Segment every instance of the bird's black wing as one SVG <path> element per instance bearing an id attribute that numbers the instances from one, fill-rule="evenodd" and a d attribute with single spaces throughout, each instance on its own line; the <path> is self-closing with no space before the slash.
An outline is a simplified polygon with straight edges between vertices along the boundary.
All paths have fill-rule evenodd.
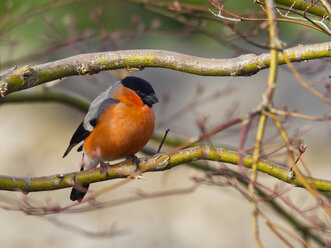
<path id="1" fill-rule="evenodd" d="M 107 107 L 112 104 L 116 104 L 120 102 L 121 101 L 111 98 L 107 98 L 104 100 L 96 103 L 94 102 L 93 101 L 86 116 L 83 122 L 79 125 L 71 139 L 68 147 L 65 152 L 63 156 L 64 158 L 72 149 L 72 148 L 87 138 L 97 123 L 97 121 L 100 116 L 106 108 Z M 84 122 L 85 122 L 90 125 L 91 128 L 86 127 L 91 130 L 90 131 L 85 128 L 86 124 L 84 128 Z M 82 150 L 82 146 L 80 146 L 77 150 L 77 151 L 81 151 Z M 101 97 L 99 97 L 99 100 L 101 100 Z"/>
<path id="2" fill-rule="evenodd" d="M 86 130 L 83 125 L 84 124 L 84 120 L 78 127 L 73 135 L 71 139 L 68 147 L 65 152 L 63 156 L 63 158 L 70 152 L 72 148 L 88 137 L 90 133 L 90 131 Z M 96 124 L 96 120 L 93 120 L 89 123 L 93 126 L 97 125 Z"/>

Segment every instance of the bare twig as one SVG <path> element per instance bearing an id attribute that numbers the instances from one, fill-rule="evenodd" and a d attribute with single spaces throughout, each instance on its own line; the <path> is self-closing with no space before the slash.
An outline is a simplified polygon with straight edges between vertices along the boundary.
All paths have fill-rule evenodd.
<path id="1" fill-rule="evenodd" d="M 269 27 L 269 31 L 270 47 L 271 47 L 270 54 L 271 61 L 270 62 L 270 68 L 269 72 L 267 88 L 262 97 L 261 105 L 266 107 L 272 104 L 272 100 L 275 88 L 276 88 L 276 83 L 278 59 L 278 50 L 282 48 L 281 43 L 277 35 L 277 26 L 275 8 L 273 0 L 266 0 L 266 9 L 268 20 Z M 256 138 L 255 147 L 253 155 L 253 163 L 252 168 L 251 181 L 249 185 L 249 194 L 253 208 L 253 212 L 252 216 L 254 235 L 256 242 L 259 247 L 263 247 L 259 237 L 258 218 L 259 212 L 258 205 L 255 199 L 255 194 L 254 183 L 257 179 L 257 163 L 260 158 L 262 150 L 262 146 L 261 146 L 265 129 L 267 119 L 266 115 L 262 113 L 260 117 Z"/>

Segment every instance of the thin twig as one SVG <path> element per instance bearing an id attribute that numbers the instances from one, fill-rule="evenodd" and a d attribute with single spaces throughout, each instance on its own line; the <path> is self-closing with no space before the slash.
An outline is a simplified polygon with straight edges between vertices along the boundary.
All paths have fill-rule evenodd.
<path id="1" fill-rule="evenodd" d="M 161 149 L 166 138 L 170 130 L 171 129 L 167 129 L 161 142 L 157 151 L 157 153 L 160 153 Z"/>

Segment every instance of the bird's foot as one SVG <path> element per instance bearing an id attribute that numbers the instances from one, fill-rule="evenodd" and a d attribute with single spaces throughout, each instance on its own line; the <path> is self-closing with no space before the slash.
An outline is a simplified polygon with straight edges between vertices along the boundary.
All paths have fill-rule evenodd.
<path id="1" fill-rule="evenodd" d="M 106 178 L 108 175 L 108 173 L 107 169 L 110 165 L 109 163 L 102 161 L 100 161 L 100 172 L 104 174 L 105 174 Z"/>
<path id="2" fill-rule="evenodd" d="M 134 155 L 130 155 L 127 159 L 127 160 L 131 160 L 134 165 L 136 166 L 135 171 L 135 173 L 132 174 L 128 176 L 128 178 L 133 179 L 146 179 L 140 175 L 139 176 L 136 172 L 138 172 L 140 167 L 140 161 L 138 157 Z"/>
<path id="3" fill-rule="evenodd" d="M 134 165 L 135 163 L 136 167 L 135 171 L 138 171 L 140 163 L 140 162 L 139 158 L 135 155 L 130 155 L 127 159 L 127 160 L 131 160 Z"/>

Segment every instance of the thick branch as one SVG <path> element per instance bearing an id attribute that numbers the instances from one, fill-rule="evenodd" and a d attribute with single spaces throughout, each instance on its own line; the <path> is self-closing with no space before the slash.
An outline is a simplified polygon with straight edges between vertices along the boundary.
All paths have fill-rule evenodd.
<path id="1" fill-rule="evenodd" d="M 307 11 L 307 12 L 318 16 L 323 17 L 328 15 L 327 11 L 321 7 L 317 6 L 311 6 L 313 5 L 309 2 L 306 2 L 302 0 L 275 0 L 275 2 L 292 8 L 295 9 L 303 11 Z"/>
<path id="2" fill-rule="evenodd" d="M 113 165 L 107 168 L 107 173 L 104 173 L 103 169 L 99 168 L 75 173 L 60 174 L 44 177 L 34 177 L 28 178 L 5 176 L 0 176 L 0 190 L 6 190 L 13 191 L 20 190 L 26 192 L 30 192 L 52 190 L 60 189 L 70 187 L 75 183 L 83 184 L 96 182 L 119 178 L 127 177 L 136 173 L 136 166 L 129 162 L 126 161 Z M 220 148 L 216 148 L 208 146 L 195 147 L 182 150 L 170 156 L 166 155 L 158 155 L 146 160 L 141 160 L 139 170 L 144 172 L 151 171 L 161 171 L 173 168 L 178 165 L 197 160 L 202 160 L 219 161 L 238 165 L 240 157 L 238 153 Z M 263 160 L 259 160 L 257 168 L 259 172 L 263 172 L 285 182 L 293 184 L 299 187 L 303 187 L 302 182 L 296 178 L 293 178 L 293 173 L 288 168 L 278 164 Z M 321 191 L 331 192 L 331 181 L 317 179 L 309 177 L 305 177 L 306 181 L 312 186 Z M 248 155 L 243 155 L 243 164 L 249 169 L 253 162 L 252 156 Z"/>
<path id="3" fill-rule="evenodd" d="M 196 57 L 169 51 L 155 50 L 126 50 L 122 51 L 118 51 L 84 54 L 35 66 L 27 66 L 17 69 L 12 69 L 0 75 L 0 92 L 2 95 L 28 88 L 57 79 L 75 75 L 85 75 L 94 74 L 104 70 L 125 69 L 142 69 L 146 67 L 161 67 L 204 76 L 248 76 L 256 73 L 261 70 L 269 67 L 270 59 L 270 54 L 264 54 L 258 55 L 250 54 L 231 59 L 212 59 Z M 331 57 L 331 42 L 295 47 L 285 50 L 285 51 L 291 62 L 295 62 L 326 57 Z M 284 57 L 280 54 L 278 64 L 285 64 Z"/>

